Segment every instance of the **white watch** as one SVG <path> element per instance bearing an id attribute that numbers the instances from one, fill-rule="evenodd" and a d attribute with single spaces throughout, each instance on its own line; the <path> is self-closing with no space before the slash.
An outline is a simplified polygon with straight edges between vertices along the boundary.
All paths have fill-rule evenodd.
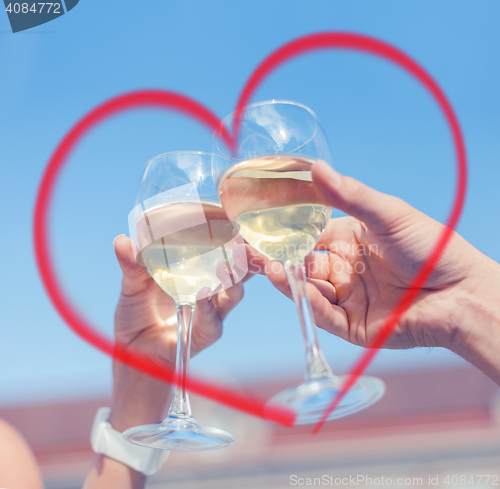
<path id="1" fill-rule="evenodd" d="M 118 461 L 145 475 L 152 475 L 159 471 L 166 461 L 170 452 L 166 450 L 157 449 L 139 446 L 129 442 L 123 438 L 122 433 L 114 430 L 108 420 L 110 413 L 110 408 L 102 407 L 97 409 L 92 428 L 90 438 L 92 449 L 95 453 L 105 455 Z"/>

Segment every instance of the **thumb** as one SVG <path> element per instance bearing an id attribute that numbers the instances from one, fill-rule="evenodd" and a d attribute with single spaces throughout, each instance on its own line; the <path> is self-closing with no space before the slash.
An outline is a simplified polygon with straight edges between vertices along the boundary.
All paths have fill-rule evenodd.
<path id="1" fill-rule="evenodd" d="M 326 163 L 318 160 L 312 167 L 313 184 L 316 191 L 327 204 L 344 212 L 365 223 L 372 232 L 381 233 L 390 231 L 396 223 L 414 210 L 410 205 L 398 198 L 377 191 L 352 178 L 343 176 L 334 170 Z"/>
<path id="2" fill-rule="evenodd" d="M 122 286 L 122 293 L 125 295 L 134 295 L 144 290 L 150 277 L 146 270 L 146 268 L 138 264 L 135 259 L 137 248 L 133 240 L 121 234 L 120 236 L 116 237 L 113 243 L 118 262 L 123 273 Z"/>

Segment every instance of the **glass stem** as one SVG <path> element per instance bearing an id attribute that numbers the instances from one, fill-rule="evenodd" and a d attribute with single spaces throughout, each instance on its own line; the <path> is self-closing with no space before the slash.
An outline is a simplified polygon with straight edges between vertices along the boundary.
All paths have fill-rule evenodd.
<path id="1" fill-rule="evenodd" d="M 285 268 L 294 301 L 296 305 L 305 346 L 306 354 L 306 366 L 305 381 L 311 380 L 328 376 L 332 376 L 333 374 L 323 355 L 318 342 L 314 320 L 314 316 L 307 292 L 307 284 L 305 268 L 302 261 L 294 261 L 290 260 L 285 263 Z"/>
<path id="2" fill-rule="evenodd" d="M 192 417 L 192 413 L 189 400 L 188 387 L 189 365 L 191 342 L 191 333 L 194 309 L 194 306 L 187 304 L 177 304 L 177 322 L 178 332 L 175 377 L 177 381 L 174 385 L 174 392 L 168 418 L 175 417 L 183 418 Z"/>

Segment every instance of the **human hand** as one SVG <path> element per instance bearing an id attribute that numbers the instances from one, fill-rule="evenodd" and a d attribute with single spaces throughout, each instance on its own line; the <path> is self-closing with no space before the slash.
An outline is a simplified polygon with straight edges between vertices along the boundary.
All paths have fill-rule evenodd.
<path id="1" fill-rule="evenodd" d="M 116 343 L 147 356 L 161 365 L 173 368 L 175 364 L 177 337 L 176 306 L 174 300 L 170 297 L 157 285 L 144 267 L 137 264 L 134 256 L 132 239 L 120 235 L 114 242 L 116 255 L 123 274 L 121 295 L 115 313 L 115 339 Z M 113 426 L 121 431 L 135 424 L 157 421 L 161 418 L 170 390 L 170 385 L 141 373 L 118 362 L 114 362 L 114 389 L 112 415 Z M 222 334 L 222 321 L 243 297 L 243 284 L 239 282 L 233 286 L 226 288 L 212 296 L 210 300 L 206 297 L 197 301 L 193 321 L 191 348 L 192 356 L 214 343 Z"/>
<path id="2" fill-rule="evenodd" d="M 175 362 L 177 338 L 176 308 L 174 300 L 165 293 L 155 282 L 144 267 L 137 264 L 134 256 L 131 239 L 125 236 L 119 236 L 114 243 L 116 255 L 123 274 L 121 295 L 115 313 L 115 341 L 119 344 L 145 354 L 159 363 L 173 366 Z M 239 282 L 234 285 L 216 294 L 210 299 L 206 297 L 197 301 L 193 322 L 191 350 L 194 355 L 215 342 L 222 334 L 222 321 L 243 297 L 243 284 Z"/>
<path id="3" fill-rule="evenodd" d="M 330 220 L 317 246 L 316 250 L 326 250 L 329 254 L 313 252 L 305 259 L 309 278 L 308 291 L 317 325 L 322 328 L 352 343 L 367 347 L 375 340 L 388 316 L 406 292 L 436 244 L 443 230 L 443 226 L 399 199 L 376 191 L 351 178 L 341 176 L 321 161 L 313 166 L 312 172 L 315 189 L 327 204 L 353 216 Z M 485 287 L 485 278 L 489 276 L 490 288 L 499 290 L 500 267 L 482 254 L 454 232 L 448 245 L 431 275 L 384 346 L 388 348 L 400 348 L 441 346 L 452 349 L 476 364 L 480 363 L 469 350 L 478 348 L 471 343 L 473 321 L 469 321 L 471 303 L 478 294 L 492 294 Z M 251 272 L 263 271 L 280 291 L 291 297 L 284 269 L 276 262 L 269 263 L 254 251 L 248 250 L 252 255 L 249 261 Z M 499 301 L 492 297 L 492 304 Z"/>
<path id="4" fill-rule="evenodd" d="M 115 313 L 115 342 L 148 357 L 161 365 L 173 368 L 175 363 L 177 341 L 176 304 L 154 281 L 145 268 L 136 263 L 132 240 L 123 235 L 116 238 L 114 242 L 115 252 L 123 274 L 121 295 Z M 171 388 L 169 384 L 114 360 L 113 365 L 113 392 L 111 412 L 109 422 L 115 430 L 122 432 L 133 426 L 160 422 L 164 417 Z M 225 289 L 213 294 L 209 301 L 206 293 L 196 304 L 192 332 L 192 354 L 196 354 L 216 341 L 222 333 L 222 321 L 243 297 L 243 287 L 240 281 L 231 287 L 232 282 L 224 267 L 218 267 L 217 274 Z M 146 482 L 146 477 L 123 464 L 105 456 L 98 454 L 84 484 L 85 489 L 97 489 L 115 487 L 142 489 Z M 238 258 L 235 250 L 235 262 L 246 260 L 242 255 Z"/>

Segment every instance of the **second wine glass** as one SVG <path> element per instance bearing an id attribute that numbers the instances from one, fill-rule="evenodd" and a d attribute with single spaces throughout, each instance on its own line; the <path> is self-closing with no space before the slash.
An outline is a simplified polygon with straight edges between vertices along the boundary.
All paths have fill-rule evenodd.
<path id="1" fill-rule="evenodd" d="M 140 184 L 136 208 L 129 215 L 130 234 L 137 245 L 137 262 L 145 266 L 158 285 L 176 301 L 178 334 L 174 392 L 168 416 L 162 423 L 130 428 L 124 432 L 124 437 L 134 444 L 154 448 L 173 450 L 204 450 L 224 447 L 233 443 L 234 438 L 230 433 L 215 428 L 200 426 L 193 417 L 188 394 L 188 378 L 193 314 L 197 297 L 221 287 L 220 273 L 222 269 L 234 270 L 233 248 L 241 242 L 233 225 L 228 220 L 218 200 L 211 169 L 212 155 L 208 153 L 185 151 L 162 154 L 149 161 Z"/>
<path id="2" fill-rule="evenodd" d="M 313 313 L 308 296 L 304 262 L 306 255 L 314 249 L 331 215 L 331 209 L 325 205 L 315 191 L 312 182 L 311 168 L 316 160 L 321 159 L 332 165 L 331 155 L 325 134 L 315 115 L 309 108 L 293 102 L 272 100 L 247 106 L 238 116 L 238 138 L 235 152 L 225 149 L 218 134 L 214 134 L 213 153 L 224 157 L 214 159 L 214 169 L 220 201 L 229 219 L 238 223 L 241 236 L 253 247 L 267 257 L 283 263 L 297 309 L 306 351 L 306 369 L 304 381 L 299 385 L 284 390 L 269 400 L 269 404 L 286 407 L 296 412 L 296 424 L 316 423 L 321 420 L 340 392 L 347 376 L 334 376 L 318 344 Z M 376 402 L 384 393 L 385 385 L 379 378 L 362 375 L 326 419 L 332 419 L 352 414 Z M 229 131 L 234 127 L 236 112 L 223 120 L 222 125 Z"/>

